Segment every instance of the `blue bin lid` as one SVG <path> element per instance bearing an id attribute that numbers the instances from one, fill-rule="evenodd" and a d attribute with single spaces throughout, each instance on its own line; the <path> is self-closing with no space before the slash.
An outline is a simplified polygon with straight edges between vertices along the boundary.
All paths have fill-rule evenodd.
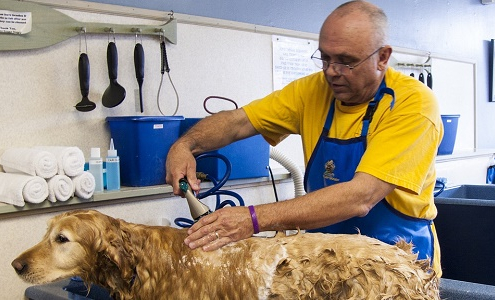
<path id="1" fill-rule="evenodd" d="M 180 121 L 184 120 L 184 116 L 119 116 L 117 117 L 107 117 L 106 120 L 109 121 L 133 121 L 152 122 L 157 122 L 176 121 Z"/>
<path id="2" fill-rule="evenodd" d="M 441 115 L 441 118 L 458 118 L 461 116 L 458 114 L 454 114 L 456 115 Z"/>

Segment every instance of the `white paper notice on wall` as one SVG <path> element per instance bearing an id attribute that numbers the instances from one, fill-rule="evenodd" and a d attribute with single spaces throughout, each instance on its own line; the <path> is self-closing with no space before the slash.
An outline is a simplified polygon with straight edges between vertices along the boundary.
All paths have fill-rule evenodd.
<path id="1" fill-rule="evenodd" d="M 29 33 L 32 28 L 32 16 L 31 12 L 19 12 L 4 10 L 0 10 L 0 33 L 23 34 Z"/>
<path id="2" fill-rule="evenodd" d="M 313 40 L 302 39 L 279 36 L 272 36 L 273 54 L 273 86 L 274 90 L 279 90 L 294 80 L 311 74 L 319 70 L 314 64 L 311 59 L 311 56 L 318 47 L 318 42 Z"/>

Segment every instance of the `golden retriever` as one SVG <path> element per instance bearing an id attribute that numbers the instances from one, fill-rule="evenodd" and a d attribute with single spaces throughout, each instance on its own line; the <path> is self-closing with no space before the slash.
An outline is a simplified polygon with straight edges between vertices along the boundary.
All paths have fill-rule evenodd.
<path id="1" fill-rule="evenodd" d="M 12 266 L 25 281 L 38 284 L 50 282 L 73 276 L 79 276 L 88 284 L 93 283 L 106 287 L 115 299 L 346 299 L 439 299 L 438 278 L 426 259 L 419 261 L 411 251 L 411 245 L 402 241 L 393 246 L 362 235 L 336 235 L 317 233 L 301 233 L 289 236 L 278 235 L 271 238 L 254 237 L 227 245 L 215 251 L 190 250 L 183 242 L 187 234 L 187 230 L 168 227 L 139 225 L 113 218 L 93 210 L 79 210 L 60 214 L 50 220 L 48 230 L 42 241 L 23 253 L 12 262 Z"/>

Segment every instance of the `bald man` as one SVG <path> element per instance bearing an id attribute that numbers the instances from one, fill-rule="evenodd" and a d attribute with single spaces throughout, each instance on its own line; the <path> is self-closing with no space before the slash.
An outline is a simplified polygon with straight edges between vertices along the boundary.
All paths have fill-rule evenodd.
<path id="1" fill-rule="evenodd" d="M 190 228 L 185 243 L 192 249 L 200 247 L 206 251 L 215 250 L 229 243 L 247 238 L 260 231 L 298 229 L 315 232 L 354 234 L 360 233 L 394 245 L 400 238 L 412 243 L 419 259 L 429 259 L 437 275 L 441 276 L 439 246 L 433 222 L 437 212 L 434 202 L 433 193 L 436 178 L 435 161 L 437 149 L 443 136 L 443 129 L 437 102 L 430 89 L 418 81 L 389 67 L 388 63 L 393 48 L 387 44 L 387 18 L 383 10 L 366 1 L 350 1 L 336 8 L 325 20 L 320 31 L 318 48 L 311 58 L 322 71 L 294 81 L 282 89 L 236 110 L 220 112 L 201 121 L 173 145 L 168 155 L 166 164 L 167 182 L 172 185 L 175 194 L 181 195 L 178 183 L 180 178 L 186 177 L 194 190 L 199 190 L 194 156 L 260 133 L 272 145 L 276 145 L 291 133 L 301 135 L 306 167 L 304 183 L 307 195 L 280 202 L 247 207 L 226 207 L 202 218 Z"/>

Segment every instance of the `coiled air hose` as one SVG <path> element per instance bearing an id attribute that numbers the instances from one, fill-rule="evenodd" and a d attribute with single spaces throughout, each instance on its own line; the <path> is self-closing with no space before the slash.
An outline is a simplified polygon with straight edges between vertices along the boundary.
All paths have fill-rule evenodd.
<path id="1" fill-rule="evenodd" d="M 302 196 L 306 194 L 304 188 L 304 184 L 303 182 L 304 178 L 303 174 L 298 166 L 284 154 L 275 148 L 271 147 L 270 152 L 270 158 L 274 160 L 280 164 L 289 171 L 292 177 L 294 185 L 294 189 L 295 197 Z"/>

